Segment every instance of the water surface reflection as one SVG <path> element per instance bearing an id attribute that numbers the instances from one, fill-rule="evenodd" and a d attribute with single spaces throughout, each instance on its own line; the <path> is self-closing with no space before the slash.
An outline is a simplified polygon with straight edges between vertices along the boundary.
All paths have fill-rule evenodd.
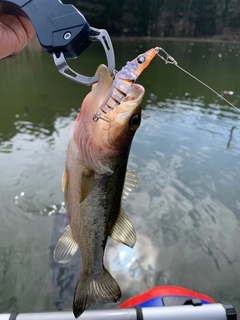
<path id="1" fill-rule="evenodd" d="M 138 188 L 128 198 L 124 207 L 137 231 L 138 242 L 133 251 L 111 240 L 106 254 L 106 264 L 122 287 L 124 299 L 156 285 L 180 285 L 209 295 L 217 301 L 228 300 L 236 305 L 240 313 L 240 221 L 239 181 L 240 169 L 240 147 L 239 114 L 210 92 L 172 66 L 164 65 L 160 59 L 155 59 L 147 70 L 140 76 L 139 81 L 146 89 L 142 124 L 134 139 L 128 167 L 138 172 L 140 180 Z M 79 257 L 67 266 L 57 266 L 52 259 L 52 250 L 67 222 L 62 205 L 61 177 L 65 158 L 65 152 L 72 123 L 77 114 L 81 101 L 89 89 L 66 80 L 57 73 L 51 58 L 40 49 L 30 47 L 18 56 L 1 62 L 0 92 L 1 96 L 0 138 L 0 159 L 1 163 L 0 198 L 1 203 L 0 250 L 0 312 L 13 312 L 42 311 L 71 308 L 72 294 L 81 264 Z M 168 51 L 182 66 L 219 91 L 234 92 L 226 97 L 238 106 L 240 94 L 238 78 L 240 44 L 161 42 L 131 42 L 126 46 L 120 42 L 115 43 L 118 69 L 137 54 L 157 45 Z M 103 60 L 103 53 L 95 50 L 72 63 L 86 74 L 94 73 L 93 61 L 98 65 Z"/>

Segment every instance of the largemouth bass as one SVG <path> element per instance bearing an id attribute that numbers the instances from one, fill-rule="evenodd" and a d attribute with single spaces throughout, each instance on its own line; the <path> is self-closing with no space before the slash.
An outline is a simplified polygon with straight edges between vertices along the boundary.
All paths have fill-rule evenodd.
<path id="1" fill-rule="evenodd" d="M 97 84 L 93 85 L 92 90 L 84 100 L 79 114 L 73 126 L 68 146 L 65 168 L 63 175 L 63 187 L 65 203 L 70 223 L 65 232 L 59 240 L 54 251 L 54 257 L 57 262 L 64 263 L 69 262 L 80 246 L 82 261 L 82 269 L 76 286 L 73 304 L 73 311 L 76 318 L 94 302 L 118 302 L 121 296 L 121 291 L 117 283 L 108 272 L 104 266 L 103 259 L 108 236 L 131 247 L 135 245 L 136 239 L 135 230 L 121 206 L 122 201 L 137 184 L 137 178 L 134 171 L 127 170 L 127 162 L 132 140 L 141 120 L 141 105 L 145 90 L 142 86 L 127 81 L 127 72 L 124 81 L 129 85 L 127 91 L 118 101 L 118 103 L 104 113 L 102 107 L 110 98 L 115 87 L 111 76 L 106 66 L 100 65 L 97 71 L 99 80 Z M 137 72 L 150 62 L 157 52 L 152 49 L 151 54 L 147 53 L 141 55 L 141 59 L 135 59 L 129 75 L 130 81 L 132 74 Z M 104 114 L 97 119 L 93 117 L 98 109 Z"/>

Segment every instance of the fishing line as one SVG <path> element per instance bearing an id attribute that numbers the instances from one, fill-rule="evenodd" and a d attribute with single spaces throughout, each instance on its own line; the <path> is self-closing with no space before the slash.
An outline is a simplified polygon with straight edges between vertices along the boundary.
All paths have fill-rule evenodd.
<path id="1" fill-rule="evenodd" d="M 197 81 L 210 90 L 223 100 L 228 104 L 238 111 L 240 114 L 240 110 L 225 98 L 220 94 L 208 85 L 193 75 L 189 72 L 184 69 L 178 65 L 177 61 L 171 56 L 163 49 L 161 47 L 157 47 L 154 49 L 158 50 L 157 56 L 158 55 L 163 61 L 164 59 L 165 64 L 172 64 L 179 68 L 182 71 Z M 167 56 L 165 57 L 159 54 L 159 51 L 161 51 Z"/>

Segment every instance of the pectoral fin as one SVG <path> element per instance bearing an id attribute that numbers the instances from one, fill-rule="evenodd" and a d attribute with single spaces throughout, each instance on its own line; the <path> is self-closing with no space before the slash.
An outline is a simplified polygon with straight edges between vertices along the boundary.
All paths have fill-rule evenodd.
<path id="1" fill-rule="evenodd" d="M 64 170 L 62 176 L 62 190 L 64 193 L 65 208 L 67 205 L 67 201 L 68 185 L 68 178 L 66 170 Z"/>
<path id="2" fill-rule="evenodd" d="M 115 240 L 126 245 L 130 247 L 134 247 L 136 240 L 136 234 L 134 228 L 129 220 L 127 215 L 125 213 L 121 207 L 119 215 L 109 235 L 111 237 Z"/>
<path id="3" fill-rule="evenodd" d="M 84 174 L 82 176 L 81 195 L 80 202 L 81 202 L 89 195 L 93 188 L 94 180 L 94 176 L 93 172 L 88 172 L 90 173 Z"/>
<path id="4" fill-rule="evenodd" d="M 76 252 L 78 248 L 78 245 L 73 238 L 72 235 L 70 226 L 69 225 L 65 228 L 65 232 L 64 233 L 59 240 L 55 248 L 53 256 L 56 262 L 61 263 L 66 263 L 70 261 Z"/>

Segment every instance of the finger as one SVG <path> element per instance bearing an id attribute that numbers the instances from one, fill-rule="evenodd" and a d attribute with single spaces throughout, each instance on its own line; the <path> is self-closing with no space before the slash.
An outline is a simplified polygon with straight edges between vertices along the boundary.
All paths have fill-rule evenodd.
<path id="1" fill-rule="evenodd" d="M 0 44 L 1 42 L 0 51 L 0 58 L 2 58 L 12 54 L 16 53 L 22 49 L 23 47 L 27 45 L 31 38 L 34 33 L 33 27 L 31 23 L 27 18 L 14 16 L 10 15 L 2 14 L 0 16 Z"/>

